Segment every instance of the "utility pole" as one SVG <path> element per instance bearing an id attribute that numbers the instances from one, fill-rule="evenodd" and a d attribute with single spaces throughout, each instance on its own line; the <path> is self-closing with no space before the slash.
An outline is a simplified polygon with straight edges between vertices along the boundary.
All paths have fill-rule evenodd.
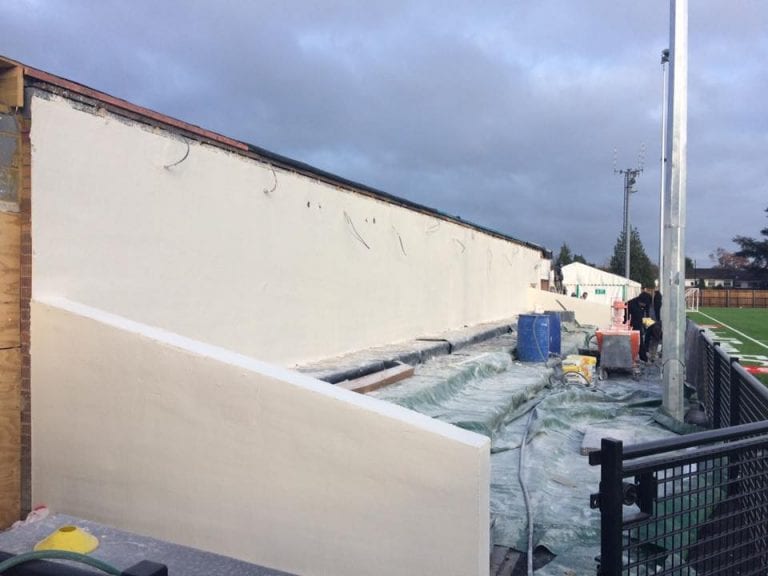
<path id="1" fill-rule="evenodd" d="M 625 243 L 625 277 L 630 280 L 630 229 L 629 202 L 630 194 L 637 191 L 635 187 L 636 181 L 643 169 L 641 168 L 629 168 L 631 169 L 614 170 L 614 172 L 624 175 L 624 200 L 623 223 L 623 232 Z"/>
<path id="2" fill-rule="evenodd" d="M 683 390 L 685 378 L 685 283 L 685 267 L 684 263 L 685 243 L 687 174 L 687 109 L 688 105 L 687 88 L 688 64 L 688 0 L 670 0 L 670 34 L 669 89 L 667 104 L 668 120 L 666 140 L 666 151 L 669 157 L 665 167 L 664 240 L 664 264 L 660 280 L 664 299 L 662 310 L 662 322 L 664 330 L 663 353 L 664 357 L 663 372 L 663 410 L 679 422 L 684 420 L 684 405 Z"/>

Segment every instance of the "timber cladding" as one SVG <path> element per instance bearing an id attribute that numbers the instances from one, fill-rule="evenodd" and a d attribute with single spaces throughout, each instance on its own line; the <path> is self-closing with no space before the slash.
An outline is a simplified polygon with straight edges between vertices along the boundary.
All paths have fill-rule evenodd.
<path id="1" fill-rule="evenodd" d="M 31 121 L 27 115 L 19 116 L 20 140 L 19 155 L 20 159 L 19 196 L 20 258 L 20 280 L 19 299 L 20 319 L 19 323 L 20 337 L 20 378 L 21 452 L 20 487 L 21 515 L 25 515 L 32 509 L 31 498 L 31 403 L 30 306 L 32 290 L 32 244 L 31 221 L 31 143 L 30 139 Z"/>
<path id="2" fill-rule="evenodd" d="M 703 307 L 768 308 L 768 290 L 734 289 L 715 288 L 713 289 L 700 289 L 700 300 L 699 305 Z"/>
<path id="3" fill-rule="evenodd" d="M 20 517 L 21 511 L 20 499 L 21 465 L 21 405 L 20 398 L 21 370 L 20 297 L 21 254 L 21 214 L 11 212 L 0 212 L 0 529 L 5 528 Z"/>
<path id="4" fill-rule="evenodd" d="M 23 505 L 22 490 L 25 474 L 24 470 L 29 451 L 22 448 L 22 414 L 26 407 L 22 400 L 22 374 L 29 371 L 28 350 L 29 343 L 28 316 L 25 323 L 23 302 L 26 298 L 27 310 L 31 284 L 31 243 L 29 231 L 29 208 L 31 152 L 28 133 L 29 123 L 17 110 L 24 105 L 23 72 L 15 63 L 0 59 L 0 111 L 3 115 L 2 134 L 5 154 L 0 157 L 5 162 L 0 168 L 3 201 L 0 205 L 0 529 L 4 529 L 21 517 Z M 22 281 L 25 267 L 27 279 Z"/>

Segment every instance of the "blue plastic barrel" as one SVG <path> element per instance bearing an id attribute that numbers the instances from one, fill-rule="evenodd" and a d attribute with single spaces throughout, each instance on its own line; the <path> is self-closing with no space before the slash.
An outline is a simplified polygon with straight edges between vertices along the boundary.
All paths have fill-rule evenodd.
<path id="1" fill-rule="evenodd" d="M 542 314 L 532 314 L 518 316 L 518 332 L 517 353 L 518 359 L 524 362 L 543 362 L 547 360 L 549 352 L 550 332 L 550 316 Z"/>
<path id="2" fill-rule="evenodd" d="M 550 317 L 550 322 L 549 327 L 550 331 L 549 338 L 549 352 L 552 354 L 561 355 L 561 314 L 557 311 L 546 311 L 545 314 Z"/>

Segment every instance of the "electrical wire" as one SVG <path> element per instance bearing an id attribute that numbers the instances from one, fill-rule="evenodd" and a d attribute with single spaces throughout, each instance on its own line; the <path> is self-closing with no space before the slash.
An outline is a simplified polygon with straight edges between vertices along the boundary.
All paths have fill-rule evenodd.
<path id="1" fill-rule="evenodd" d="M 186 151 L 182 158 L 172 163 L 162 166 L 166 169 L 169 169 L 174 166 L 181 164 L 182 162 L 186 160 L 190 153 L 190 145 L 188 140 L 184 139 L 183 141 L 186 145 Z"/>
<path id="2" fill-rule="evenodd" d="M 518 479 L 523 495 L 526 512 L 528 528 L 527 558 L 528 576 L 533 576 L 533 530 L 534 528 L 533 515 L 527 488 L 524 477 L 525 455 L 525 450 L 531 425 L 538 405 L 551 396 L 552 396 L 560 391 L 550 391 L 549 393 L 540 398 L 532 405 L 527 419 L 520 446 L 520 450 L 518 475 Z"/>
<path id="3" fill-rule="evenodd" d="M 123 572 L 115 567 L 103 561 L 96 558 L 75 552 L 59 550 L 40 550 L 17 555 L 10 558 L 0 563 L 0 574 L 16 566 L 29 561 L 50 559 L 67 560 L 77 562 L 91 566 L 111 575 L 120 576 Z"/>
<path id="4" fill-rule="evenodd" d="M 526 512 L 528 528 L 527 557 L 527 576 L 533 576 L 533 549 L 534 521 L 532 508 L 530 504 L 530 500 L 524 476 L 525 458 L 525 448 L 528 441 L 528 436 L 533 419 L 535 415 L 538 405 L 548 398 L 562 391 L 562 390 L 555 391 L 553 390 L 536 401 L 531 408 L 525 426 L 520 446 L 520 450 L 518 474 L 518 480 L 523 496 Z M 595 387 L 606 395 L 607 393 Z"/>
<path id="5" fill-rule="evenodd" d="M 543 398 L 531 409 L 526 423 L 520 449 L 518 479 L 522 491 L 527 514 L 528 533 L 527 556 L 527 570 L 528 576 L 533 576 L 533 514 L 526 485 L 524 478 L 525 452 L 525 447 L 529 430 L 538 405 L 543 399 Z"/>
<path id="6" fill-rule="evenodd" d="M 541 361 L 546 361 L 548 356 L 544 354 L 543 350 L 541 348 L 538 338 L 537 339 L 536 325 L 539 320 L 543 318 L 543 316 L 538 316 L 533 319 L 532 326 L 533 338 Z M 549 351 L 549 331 L 548 329 L 547 338 L 547 348 Z"/>
<path id="7" fill-rule="evenodd" d="M 270 170 L 271 170 L 274 181 L 272 187 L 270 188 L 266 188 L 266 187 L 262 190 L 264 194 L 268 195 L 275 191 L 277 187 L 278 183 L 277 175 L 275 170 L 273 166 L 269 165 L 268 166 Z"/>
<path id="8" fill-rule="evenodd" d="M 350 227 L 352 231 L 354 237 L 360 242 L 368 249 L 370 249 L 370 247 L 365 241 L 359 233 L 353 223 L 349 215 L 344 210 L 344 216 L 347 223 Z"/>
<path id="9" fill-rule="evenodd" d="M 403 254 L 403 255 L 407 256 L 407 255 L 402 238 L 397 230 L 393 224 L 392 229 L 394 231 L 398 238 L 401 250 Z"/>

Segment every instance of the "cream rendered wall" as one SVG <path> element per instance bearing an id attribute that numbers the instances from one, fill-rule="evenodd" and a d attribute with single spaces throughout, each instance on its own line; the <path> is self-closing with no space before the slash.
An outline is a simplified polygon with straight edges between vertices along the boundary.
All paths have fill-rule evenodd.
<path id="1" fill-rule="evenodd" d="M 359 395 L 256 360 L 67 301 L 33 302 L 32 365 L 34 404 L 32 427 L 33 502 L 130 530 L 304 575 L 353 576 L 379 575 L 488 575 L 489 531 L 489 439 L 402 408 Z"/>
<path id="2" fill-rule="evenodd" d="M 187 144 L 176 135 L 99 112 L 60 97 L 32 93 L 33 287 L 35 297 L 62 296 L 268 361 L 288 365 L 510 316 L 526 310 L 526 288 L 539 283 L 541 253 L 537 250 L 283 170 L 276 170 L 246 157 L 192 141 L 186 159 Z"/>
<path id="3" fill-rule="evenodd" d="M 601 328 L 607 328 L 611 322 L 612 310 L 611 306 L 602 302 L 594 302 L 548 291 L 528 289 L 529 309 L 542 311 L 549 310 L 558 310 L 565 309 L 574 311 L 576 320 L 582 324 L 592 325 Z"/>

